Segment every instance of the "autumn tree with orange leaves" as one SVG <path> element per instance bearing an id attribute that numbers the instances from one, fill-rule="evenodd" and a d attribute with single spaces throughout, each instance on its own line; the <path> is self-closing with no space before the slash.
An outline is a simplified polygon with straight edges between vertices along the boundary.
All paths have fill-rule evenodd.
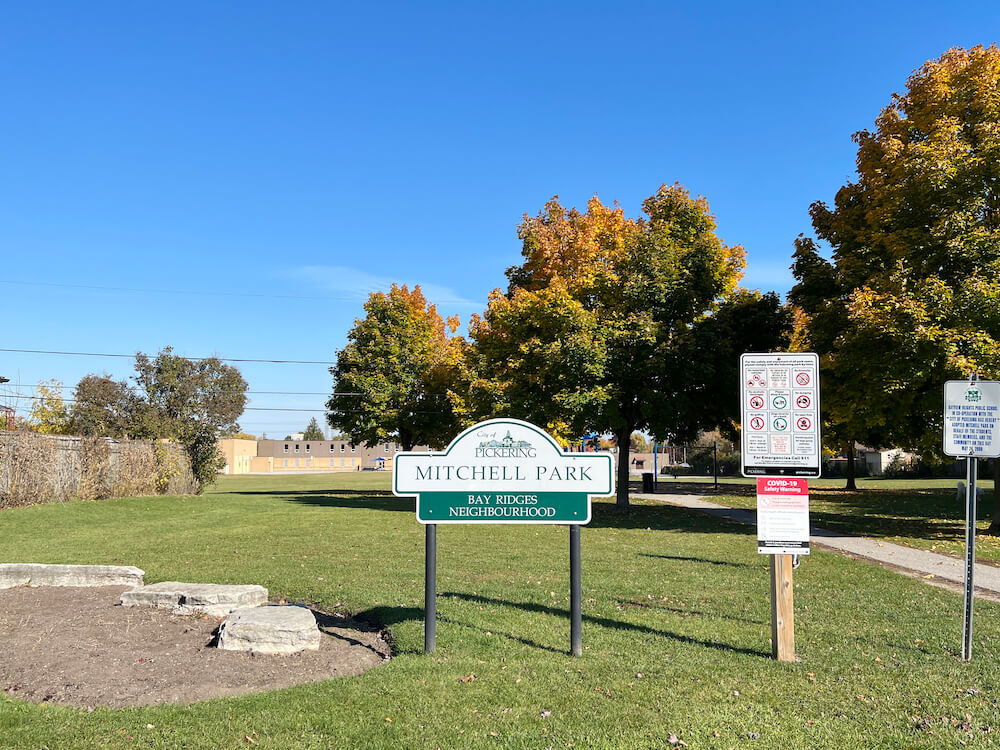
<path id="1" fill-rule="evenodd" d="M 452 335 L 459 325 L 458 317 L 445 320 L 425 298 L 419 286 L 410 289 L 394 284 L 388 293 L 372 293 L 364 306 L 367 316 L 356 321 L 348 336 L 348 344 L 338 352 L 335 366 L 330 368 L 334 381 L 333 393 L 327 404 L 327 420 L 332 427 L 345 433 L 353 444 L 372 444 L 397 439 L 407 451 L 419 444 L 443 448 L 460 429 L 454 403 L 461 403 L 455 390 L 463 375 L 466 343 L 462 337 Z"/>
<path id="2" fill-rule="evenodd" d="M 735 294 L 745 261 L 743 247 L 726 245 L 715 235 L 715 221 L 704 198 L 693 199 L 681 185 L 663 186 L 643 202 L 644 218 L 628 218 L 619 206 L 606 206 L 595 196 L 583 212 L 565 208 L 554 197 L 537 216 L 525 216 L 519 228 L 523 263 L 507 270 L 508 290 L 494 290 L 483 317 L 474 316 L 470 331 L 474 346 L 475 377 L 469 389 L 470 404 L 481 415 L 518 417 L 534 422 L 565 441 L 589 431 L 613 433 L 618 446 L 618 507 L 628 507 L 629 439 L 636 430 L 650 430 L 657 438 L 691 439 L 700 427 L 716 428 L 734 402 L 721 396 L 723 390 L 736 392 L 739 345 L 775 348 L 783 328 L 781 307 L 774 295 Z M 747 330 L 743 339 L 734 338 L 732 326 L 740 326 L 740 316 L 716 316 L 725 300 L 737 298 L 750 319 L 759 313 L 768 320 L 760 334 Z M 699 334 L 710 329 L 719 340 L 708 340 Z M 720 352 L 737 353 L 730 363 Z"/>

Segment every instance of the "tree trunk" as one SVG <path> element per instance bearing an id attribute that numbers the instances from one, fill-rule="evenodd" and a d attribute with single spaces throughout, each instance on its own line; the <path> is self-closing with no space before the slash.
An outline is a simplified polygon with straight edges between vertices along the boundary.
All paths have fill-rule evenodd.
<path id="1" fill-rule="evenodd" d="M 631 427 L 618 431 L 615 435 L 618 445 L 618 471 L 616 505 L 616 510 L 627 510 L 629 506 L 629 478 L 630 470 L 629 461 L 630 449 Z"/>
<path id="2" fill-rule="evenodd" d="M 1000 468 L 1000 459 L 994 458 L 992 462 L 993 491 L 992 495 L 993 505 L 991 524 L 985 532 L 987 535 L 1000 536 L 1000 501 L 998 501 L 997 489 L 998 485 L 998 468 Z"/>
<path id="3" fill-rule="evenodd" d="M 846 452 L 847 457 L 846 476 L 846 485 L 845 489 L 853 491 L 857 489 L 856 483 L 855 458 L 855 442 L 853 439 L 849 441 L 849 446 Z"/>

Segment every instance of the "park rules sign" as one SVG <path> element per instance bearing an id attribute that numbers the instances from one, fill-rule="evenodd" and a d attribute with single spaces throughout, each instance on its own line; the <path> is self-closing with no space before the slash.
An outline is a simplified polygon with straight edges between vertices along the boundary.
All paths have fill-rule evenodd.
<path id="1" fill-rule="evenodd" d="M 591 498 L 614 493 L 614 459 L 610 453 L 567 453 L 544 431 L 530 423 L 513 419 L 493 419 L 474 425 L 455 438 L 444 452 L 403 452 L 396 455 L 393 467 L 393 493 L 398 496 L 416 496 L 417 521 L 424 524 L 481 523 L 587 524 L 591 519 Z"/>
<path id="2" fill-rule="evenodd" d="M 741 469 L 744 477 L 786 476 L 808 478 L 821 476 L 819 360 L 815 353 L 747 353 L 741 355 L 740 384 L 742 418 L 741 427 Z"/>

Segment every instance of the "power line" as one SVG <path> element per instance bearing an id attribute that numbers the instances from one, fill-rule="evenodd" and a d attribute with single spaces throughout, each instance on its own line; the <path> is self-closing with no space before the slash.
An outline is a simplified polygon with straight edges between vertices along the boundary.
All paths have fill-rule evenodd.
<path id="1" fill-rule="evenodd" d="M 232 297 L 274 299 L 314 300 L 323 301 L 335 300 L 344 301 L 363 301 L 358 295 L 342 295 L 334 294 L 323 296 L 289 295 L 281 295 L 257 293 L 186 290 L 105 286 L 47 282 L 37 282 L 17 280 L 0 280 L 2 284 L 25 286 L 35 286 L 55 288 L 76 289 L 95 291 L 109 291 L 135 293 L 146 293 L 178 295 L 222 297 Z"/>
<path id="2" fill-rule="evenodd" d="M 278 391 L 244 391 L 249 395 L 297 395 L 320 396 L 329 396 L 334 395 L 341 396 L 362 396 L 362 393 L 348 392 L 340 392 L 333 394 L 329 391 L 325 392 L 300 392 Z M 50 385 L 46 382 L 44 387 L 54 390 L 73 390 L 78 386 L 66 385 Z M 125 384 L 131 391 L 136 392 L 136 387 Z M 27 387 L 24 384 L 20 387 Z"/>
<path id="3" fill-rule="evenodd" d="M 281 360 L 267 359 L 232 358 L 216 357 L 181 357 L 190 361 L 204 361 L 210 359 L 215 359 L 226 362 L 251 363 L 286 364 L 325 365 L 335 365 L 337 362 L 326 361 Z M 23 353 L 57 355 L 99 357 L 120 358 L 135 358 L 136 354 L 123 354 L 42 350 L 0 348 L 0 352 Z"/>
<path id="4" fill-rule="evenodd" d="M 327 413 L 328 409 L 297 408 L 281 407 L 244 407 L 244 411 L 267 411 L 290 412 L 323 413 Z M 51 396 L 38 396 L 18 395 L 15 397 L 31 400 L 51 400 L 61 403 L 72 404 L 79 403 L 76 399 Z M 444 413 L 440 411 L 412 411 L 411 414 L 433 414 Z M 363 410 L 347 410 L 347 413 L 363 413 Z M 336 394 L 339 395 L 347 395 L 345 394 Z"/>

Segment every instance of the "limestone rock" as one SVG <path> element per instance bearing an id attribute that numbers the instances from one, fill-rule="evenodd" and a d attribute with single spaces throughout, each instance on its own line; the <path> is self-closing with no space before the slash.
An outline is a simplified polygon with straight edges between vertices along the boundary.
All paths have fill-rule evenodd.
<path id="1" fill-rule="evenodd" d="M 289 654 L 301 651 L 319 649 L 320 635 L 313 613 L 304 607 L 285 605 L 234 610 L 220 626 L 218 645 L 219 649 L 249 651 L 265 654 Z"/>
<path id="2" fill-rule="evenodd" d="M 222 618 L 238 608 L 255 607 L 267 603 L 268 590 L 260 585 L 229 585 L 198 583 L 162 582 L 138 588 L 122 593 L 121 604 L 125 606 L 148 606 L 171 609 L 174 614 L 189 614 L 202 613 Z"/>
<path id="3" fill-rule="evenodd" d="M 23 563 L 0 563 L 0 590 L 20 586 L 39 587 L 43 586 L 88 587 L 121 585 L 142 586 L 144 571 L 134 566 L 37 564 Z"/>

